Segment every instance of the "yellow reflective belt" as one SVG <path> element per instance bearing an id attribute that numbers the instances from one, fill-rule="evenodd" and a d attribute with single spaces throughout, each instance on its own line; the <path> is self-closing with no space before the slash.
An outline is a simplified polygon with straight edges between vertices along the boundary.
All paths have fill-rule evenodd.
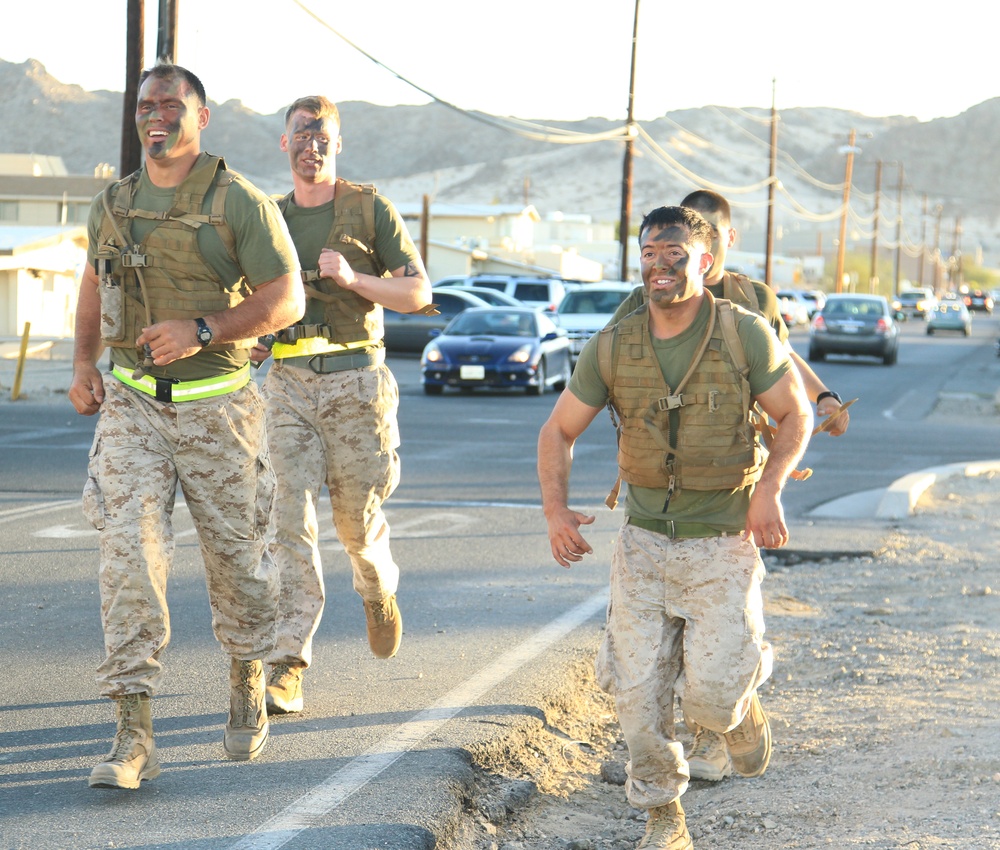
<path id="1" fill-rule="evenodd" d="M 275 342 L 272 348 L 272 356 L 277 360 L 291 357 L 306 356 L 350 351 L 371 346 L 377 343 L 371 340 L 364 340 L 347 343 L 334 343 L 324 337 L 308 337 L 291 344 L 287 343 Z"/>
<path id="2" fill-rule="evenodd" d="M 246 363 L 239 369 L 233 372 L 198 380 L 172 383 L 169 388 L 172 402 L 184 402 L 224 395 L 246 386 L 250 379 L 250 364 Z M 114 376 L 127 385 L 146 394 L 157 398 L 157 379 L 149 374 L 135 380 L 129 371 L 115 365 L 112 370 Z"/>

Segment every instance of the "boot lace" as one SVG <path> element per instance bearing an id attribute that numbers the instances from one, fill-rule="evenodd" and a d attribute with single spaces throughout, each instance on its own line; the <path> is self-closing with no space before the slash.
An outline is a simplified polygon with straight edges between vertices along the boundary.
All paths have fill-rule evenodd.
<path id="1" fill-rule="evenodd" d="M 720 744 L 720 736 L 705 727 L 699 727 L 695 735 L 690 754 L 689 759 L 697 758 L 709 761 L 716 755 Z"/>
<path id="2" fill-rule="evenodd" d="M 253 662 L 241 661 L 240 665 L 238 691 L 238 705 L 234 708 L 232 726 L 237 727 L 256 727 L 259 721 L 255 666 Z"/>

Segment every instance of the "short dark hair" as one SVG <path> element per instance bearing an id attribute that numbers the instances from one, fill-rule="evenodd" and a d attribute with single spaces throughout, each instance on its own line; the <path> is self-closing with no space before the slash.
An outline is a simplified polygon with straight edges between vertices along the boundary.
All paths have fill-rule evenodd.
<path id="1" fill-rule="evenodd" d="M 695 190 L 687 195 L 681 202 L 681 206 L 694 209 L 703 214 L 719 213 L 722 224 L 728 227 L 731 223 L 731 207 L 726 198 L 715 192 L 708 190 Z"/>
<path id="2" fill-rule="evenodd" d="M 639 230 L 640 247 L 643 234 L 651 227 L 661 228 L 676 225 L 684 226 L 688 229 L 690 245 L 700 243 L 706 251 L 711 247 L 713 234 L 711 226 L 698 211 L 684 206 L 658 207 L 646 214 L 642 220 Z"/>
<path id="3" fill-rule="evenodd" d="M 284 119 L 286 128 L 293 114 L 300 110 L 307 111 L 317 118 L 331 118 L 340 128 L 340 121 L 339 110 L 335 103 L 320 95 L 299 97 L 289 106 L 285 113 Z"/>
<path id="4" fill-rule="evenodd" d="M 139 80 L 140 88 L 148 78 L 152 77 L 165 80 L 179 78 L 184 81 L 195 94 L 201 107 L 206 107 L 207 101 L 205 89 L 201 81 L 194 73 L 179 65 L 164 63 L 158 63 L 151 68 L 142 71 Z"/>

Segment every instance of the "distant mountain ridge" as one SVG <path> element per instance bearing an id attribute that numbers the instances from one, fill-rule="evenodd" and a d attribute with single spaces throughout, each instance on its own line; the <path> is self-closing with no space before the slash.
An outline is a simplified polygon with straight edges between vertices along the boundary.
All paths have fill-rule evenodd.
<path id="1" fill-rule="evenodd" d="M 899 165 L 903 165 L 904 243 L 919 242 L 923 231 L 929 241 L 937 204 L 945 224 L 940 243 L 951 247 L 951 222 L 961 220 L 962 250 L 984 249 L 987 264 L 999 265 L 1000 177 L 1000 98 L 993 98 L 955 117 L 923 122 L 909 116 L 871 117 L 839 109 L 801 108 L 779 111 L 777 175 L 789 197 L 779 191 L 777 219 L 785 248 L 808 248 L 835 233 L 845 165 L 844 146 L 853 127 L 861 153 L 855 159 L 851 208 L 862 221 L 851 226 L 856 239 L 871 235 L 876 162 L 882 161 L 882 234 L 893 239 Z M 619 220 L 623 151 L 621 141 L 558 145 L 531 140 L 440 105 L 383 107 L 361 102 L 345 102 L 340 105 L 344 144 L 337 171 L 348 179 L 373 182 L 397 204 L 418 203 L 426 193 L 435 201 L 472 204 L 531 202 L 543 215 L 557 211 L 588 214 L 601 221 Z M 731 199 L 743 250 L 762 248 L 767 190 L 736 191 L 767 179 L 769 166 L 769 109 L 710 106 L 670 112 L 641 126 L 650 140 L 635 144 L 632 202 L 634 221 L 654 206 L 676 203 L 695 186 L 715 188 Z M 99 163 L 119 163 L 122 93 L 87 90 L 54 79 L 36 59 L 17 64 L 0 60 L 0 152 L 59 155 L 74 174 L 90 174 Z M 278 149 L 283 114 L 261 115 L 233 100 L 210 104 L 213 114 L 202 145 L 270 192 L 285 192 L 289 186 L 287 156 Z M 620 126 L 622 122 L 591 117 L 574 123 L 537 120 L 538 124 L 597 135 Z M 931 217 L 922 217 L 924 194 Z"/>

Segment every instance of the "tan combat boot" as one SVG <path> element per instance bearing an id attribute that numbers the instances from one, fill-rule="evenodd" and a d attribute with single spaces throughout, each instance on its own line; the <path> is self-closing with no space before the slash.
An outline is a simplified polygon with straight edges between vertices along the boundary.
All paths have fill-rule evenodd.
<path id="1" fill-rule="evenodd" d="M 117 724 L 117 730 L 111 751 L 106 758 L 93 769 L 88 780 L 90 787 L 106 788 L 137 789 L 142 781 L 156 778 L 161 771 L 154 743 L 149 696 L 144 694 L 131 694 L 114 699 Z"/>
<path id="2" fill-rule="evenodd" d="M 265 704 L 265 682 L 262 660 L 243 661 L 232 658 L 230 672 L 231 702 L 229 716 L 224 733 L 224 747 L 227 757 L 236 760 L 249 760 L 255 758 L 262 751 L 268 737 L 269 727 Z"/>
<path id="3" fill-rule="evenodd" d="M 368 637 L 371 650 L 376 657 L 386 659 L 395 655 L 401 642 L 402 622 L 395 595 L 391 595 L 380 601 L 363 600 L 366 614 Z"/>
<path id="4" fill-rule="evenodd" d="M 281 663 L 271 666 L 266 687 L 266 709 L 269 716 L 301 712 L 303 708 L 302 679 L 304 668 Z"/>
<path id="5" fill-rule="evenodd" d="M 772 751 L 772 741 L 770 725 L 756 692 L 754 691 L 746 714 L 740 724 L 724 734 L 732 765 L 736 772 L 742 776 L 750 778 L 763 775 L 769 763 Z"/>
<path id="6" fill-rule="evenodd" d="M 685 814 L 679 798 L 668 804 L 649 809 L 646 830 L 643 838 L 637 846 L 637 850 L 692 850 L 693 844 L 686 825 Z"/>

